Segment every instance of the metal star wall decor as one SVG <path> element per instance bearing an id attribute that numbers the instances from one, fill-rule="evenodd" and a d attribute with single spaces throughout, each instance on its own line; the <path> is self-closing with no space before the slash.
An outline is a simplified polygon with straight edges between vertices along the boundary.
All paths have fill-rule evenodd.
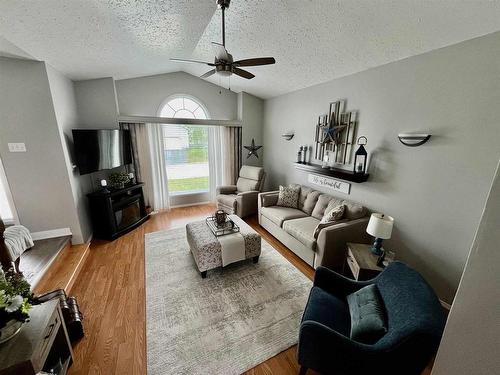
<path id="1" fill-rule="evenodd" d="M 262 148 L 262 145 L 258 146 L 255 145 L 254 139 L 253 138 L 250 146 L 245 146 L 243 147 L 249 151 L 247 156 L 247 160 L 250 156 L 255 155 L 258 159 L 258 155 L 257 151 L 261 148 Z"/>

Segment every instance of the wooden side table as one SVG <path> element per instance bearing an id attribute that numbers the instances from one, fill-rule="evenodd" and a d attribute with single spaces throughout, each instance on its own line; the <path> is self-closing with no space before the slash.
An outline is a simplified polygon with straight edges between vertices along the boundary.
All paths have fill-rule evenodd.
<path id="1" fill-rule="evenodd" d="M 361 281 L 370 279 L 376 276 L 383 271 L 382 267 L 377 266 L 378 256 L 371 253 L 371 245 L 355 243 L 347 243 L 346 264 L 351 271 L 355 279 Z"/>
<path id="2" fill-rule="evenodd" d="M 10 340 L 0 345 L 0 375 L 14 374 L 19 375 L 32 375 L 37 374 L 42 370 L 47 372 L 51 369 L 55 368 L 59 363 L 62 365 L 58 375 L 65 375 L 68 368 L 72 364 L 73 353 L 66 329 L 59 303 L 59 298 L 39 305 L 33 306 L 29 313 L 30 317 L 30 321 L 24 324 L 20 332 Z"/>

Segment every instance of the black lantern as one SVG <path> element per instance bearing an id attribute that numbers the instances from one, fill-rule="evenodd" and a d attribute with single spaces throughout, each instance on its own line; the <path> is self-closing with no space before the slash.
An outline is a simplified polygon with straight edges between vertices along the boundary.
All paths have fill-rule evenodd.
<path id="1" fill-rule="evenodd" d="M 357 141 L 357 143 L 359 146 L 355 153 L 354 164 L 354 173 L 359 174 L 363 174 L 363 176 L 366 172 L 367 156 L 367 152 L 365 148 L 364 147 L 367 143 L 367 138 L 363 136 L 360 136 Z"/>

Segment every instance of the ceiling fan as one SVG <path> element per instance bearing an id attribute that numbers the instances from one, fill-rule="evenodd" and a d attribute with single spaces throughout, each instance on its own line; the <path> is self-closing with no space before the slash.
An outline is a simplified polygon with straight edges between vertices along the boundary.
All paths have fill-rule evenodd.
<path id="1" fill-rule="evenodd" d="M 255 75 L 247 71 L 240 68 L 241 67 L 245 67 L 274 64 L 277 61 L 272 57 L 266 57 L 245 59 L 236 61 L 233 60 L 233 56 L 229 54 L 225 47 L 225 11 L 229 6 L 231 0 L 216 0 L 216 4 L 222 11 L 222 44 L 216 42 L 212 42 L 215 52 L 215 58 L 214 63 L 186 59 L 172 58 L 170 60 L 174 61 L 205 64 L 214 68 L 202 75 L 201 78 L 206 78 L 216 73 L 225 76 L 229 76 L 234 73 L 239 76 L 247 79 L 251 79 L 255 77 Z"/>

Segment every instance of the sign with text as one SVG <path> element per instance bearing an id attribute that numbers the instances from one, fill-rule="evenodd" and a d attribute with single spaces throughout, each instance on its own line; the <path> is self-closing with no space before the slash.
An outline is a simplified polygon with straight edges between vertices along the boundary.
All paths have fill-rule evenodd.
<path id="1" fill-rule="evenodd" d="M 343 181 L 341 181 L 328 177 L 309 174 L 308 177 L 308 181 L 313 184 L 323 187 L 325 187 L 341 192 L 345 194 L 350 194 L 351 184 Z"/>

